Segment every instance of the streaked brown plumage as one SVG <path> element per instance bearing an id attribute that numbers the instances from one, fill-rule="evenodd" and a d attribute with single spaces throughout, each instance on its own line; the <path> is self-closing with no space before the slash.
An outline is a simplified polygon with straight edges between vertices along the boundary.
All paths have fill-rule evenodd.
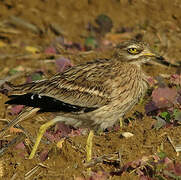
<path id="1" fill-rule="evenodd" d="M 119 119 L 135 105 L 148 88 L 147 77 L 142 70 L 141 65 L 149 60 L 156 55 L 152 53 L 148 45 L 142 42 L 132 40 L 121 43 L 114 50 L 114 56 L 110 59 L 98 59 L 94 61 L 75 66 L 63 72 L 52 77 L 52 78 L 17 86 L 12 86 L 12 90 L 10 93 L 10 99 L 6 104 L 24 104 L 35 108 L 34 111 L 42 110 L 47 111 L 55 111 L 56 117 L 54 122 L 62 121 L 75 127 L 83 127 L 94 128 L 99 127 L 103 129 L 113 126 Z M 12 121 L 8 127 L 16 124 L 22 120 L 23 114 L 22 112 L 14 121 Z M 29 108 L 28 111 L 30 115 L 33 108 Z"/>

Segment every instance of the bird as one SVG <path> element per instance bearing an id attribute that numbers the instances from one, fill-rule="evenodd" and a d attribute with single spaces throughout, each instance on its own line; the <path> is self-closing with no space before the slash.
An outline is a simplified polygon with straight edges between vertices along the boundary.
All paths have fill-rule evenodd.
<path id="1" fill-rule="evenodd" d="M 152 60 L 157 60 L 159 59 L 157 54 L 153 52 L 148 44 L 144 42 L 135 40 L 129 40 L 120 43 L 112 49 L 113 53 L 109 59 L 97 59 L 74 66 L 49 78 L 33 82 L 20 85 L 14 85 L 10 84 L 11 89 L 8 93 L 9 100 L 5 104 L 11 104 L 24 105 L 27 107 L 21 113 L 4 128 L 0 131 L 1 133 L 20 122 L 39 112 L 51 112 L 55 114 L 55 118 L 42 125 L 39 130 L 36 141 L 30 154 L 29 159 L 33 158 L 44 133 L 48 128 L 58 122 L 63 122 L 76 128 L 87 128 L 91 130 L 88 136 L 86 148 L 87 150 L 87 161 L 91 161 L 92 151 L 92 138 L 96 129 L 105 129 L 111 127 L 116 123 L 134 106 L 145 93 L 149 86 L 148 81 L 148 77 L 144 72 L 141 65 Z"/>

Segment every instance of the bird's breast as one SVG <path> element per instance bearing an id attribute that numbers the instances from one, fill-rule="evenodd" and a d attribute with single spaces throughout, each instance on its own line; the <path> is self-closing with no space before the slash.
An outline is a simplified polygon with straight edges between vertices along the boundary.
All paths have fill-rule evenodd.
<path id="1" fill-rule="evenodd" d="M 139 69 L 134 68 L 129 70 L 124 78 L 120 76 L 120 77 L 115 78 L 113 82 L 112 80 L 112 107 L 116 109 L 119 109 L 120 112 L 124 114 L 126 112 L 134 106 L 145 93 L 148 87 L 148 84 L 146 80 L 145 81 L 145 76 L 141 70 Z"/>

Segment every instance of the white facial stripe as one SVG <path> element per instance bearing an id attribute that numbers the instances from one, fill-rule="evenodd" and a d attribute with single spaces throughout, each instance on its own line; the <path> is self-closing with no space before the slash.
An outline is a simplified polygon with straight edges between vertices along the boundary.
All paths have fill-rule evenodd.
<path id="1" fill-rule="evenodd" d="M 135 49 L 139 48 L 135 45 L 131 45 L 127 47 L 128 49 L 133 48 L 137 48 Z"/>

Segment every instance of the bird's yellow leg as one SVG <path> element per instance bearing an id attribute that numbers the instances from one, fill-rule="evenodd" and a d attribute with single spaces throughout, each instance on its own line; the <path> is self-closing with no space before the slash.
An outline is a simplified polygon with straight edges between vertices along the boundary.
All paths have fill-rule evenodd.
<path id="1" fill-rule="evenodd" d="M 36 141 L 30 154 L 29 159 L 32 159 L 33 158 L 35 154 L 39 144 L 43 135 L 48 128 L 53 125 L 57 122 L 56 119 L 52 119 L 54 120 L 51 120 L 41 126 L 38 133 Z"/>
<path id="2" fill-rule="evenodd" d="M 94 132 L 92 129 L 89 133 L 87 140 L 86 149 L 87 157 L 86 155 L 87 161 L 88 162 L 90 162 L 92 158 L 92 142 L 94 134 Z"/>
<path id="3" fill-rule="evenodd" d="M 138 103 L 140 105 L 142 105 L 144 101 L 144 97 L 141 97 Z"/>
<path id="4" fill-rule="evenodd" d="M 119 120 L 120 126 L 120 130 L 122 130 L 123 124 L 123 119 L 122 116 Z"/>

